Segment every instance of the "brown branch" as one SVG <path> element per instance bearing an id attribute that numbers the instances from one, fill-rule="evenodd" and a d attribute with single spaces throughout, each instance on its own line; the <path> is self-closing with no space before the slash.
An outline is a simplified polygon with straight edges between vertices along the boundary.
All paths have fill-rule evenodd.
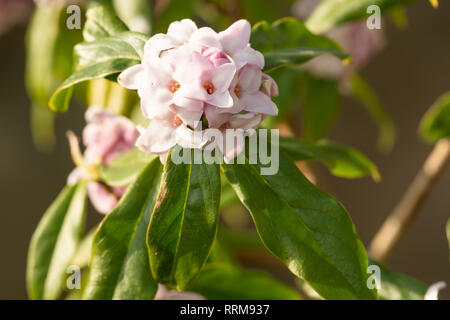
<path id="1" fill-rule="evenodd" d="M 443 139 L 438 142 L 426 160 L 423 166 L 416 176 L 398 204 L 393 211 L 388 217 L 372 241 L 369 248 L 369 255 L 373 258 L 381 263 L 385 263 L 402 236 L 405 234 L 412 222 L 418 214 L 419 210 L 439 177 L 445 168 L 450 158 L 450 139 Z"/>

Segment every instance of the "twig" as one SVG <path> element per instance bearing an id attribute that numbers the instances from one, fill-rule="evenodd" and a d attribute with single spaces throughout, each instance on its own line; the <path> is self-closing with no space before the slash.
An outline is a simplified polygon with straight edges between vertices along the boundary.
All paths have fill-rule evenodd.
<path id="1" fill-rule="evenodd" d="M 417 215 L 421 206 L 437 180 L 445 168 L 450 158 L 450 139 L 442 139 L 437 143 L 420 170 L 398 204 L 393 211 L 388 217 L 372 241 L 369 250 L 369 255 L 380 263 L 386 262 L 399 240 L 405 233 L 412 222 Z"/>

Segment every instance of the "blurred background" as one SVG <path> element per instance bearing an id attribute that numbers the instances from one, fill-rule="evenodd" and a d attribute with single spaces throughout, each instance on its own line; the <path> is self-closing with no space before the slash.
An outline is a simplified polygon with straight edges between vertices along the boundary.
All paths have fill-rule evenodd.
<path id="1" fill-rule="evenodd" d="M 343 203 L 352 217 L 362 241 L 367 246 L 387 216 L 399 200 L 432 148 L 419 140 L 416 133 L 421 117 L 438 96 L 450 89 L 450 2 L 442 0 L 438 10 L 433 10 L 427 1 L 420 1 L 408 7 L 409 26 L 405 29 L 400 29 L 385 19 L 382 28 L 386 35 L 386 46 L 361 72 L 367 81 L 373 86 L 394 120 L 398 131 L 397 143 L 390 153 L 383 154 L 376 150 L 377 129 L 364 109 L 351 100 L 344 99 L 339 117 L 329 136 L 333 140 L 353 146 L 363 152 L 378 165 L 382 178 L 381 182 L 375 183 L 369 178 L 350 180 L 335 178 L 319 165 L 314 165 L 324 183 L 326 190 Z M 34 146 L 30 129 L 30 103 L 24 85 L 25 59 L 25 34 L 27 22 L 27 10 L 31 10 L 31 0 L 29 8 L 24 10 L 19 22 L 9 28 L 0 29 L 0 144 L 1 148 L 0 167 L 1 184 L 0 188 L 1 208 L 0 231 L 0 299 L 26 299 L 25 272 L 28 245 L 32 234 L 44 211 L 65 184 L 67 175 L 73 167 L 64 133 L 70 128 L 79 134 L 83 125 L 83 109 L 74 104 L 67 113 L 57 115 L 56 128 L 57 141 L 56 148 L 47 154 L 39 152 Z M 429 284 L 443 280 L 450 284 L 448 243 L 445 234 L 445 224 L 450 215 L 450 167 L 441 177 L 407 234 L 400 241 L 387 266 Z M 0 2 L 0 25 L 8 25 L 12 17 L 4 13 Z M 448 287 L 440 297 L 450 298 L 450 291 Z M 102 217 L 90 215 L 90 220 L 98 220 Z"/>

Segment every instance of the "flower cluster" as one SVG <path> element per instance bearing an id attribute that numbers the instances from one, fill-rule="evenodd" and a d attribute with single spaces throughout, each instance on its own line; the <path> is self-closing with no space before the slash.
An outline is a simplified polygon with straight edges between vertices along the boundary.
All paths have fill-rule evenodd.
<path id="1" fill-rule="evenodd" d="M 116 157 L 133 148 L 137 139 L 139 134 L 135 128 L 134 123 L 125 117 L 119 116 L 98 107 L 90 107 L 86 112 L 85 117 L 87 124 L 83 131 L 83 142 L 86 147 L 84 154 L 81 154 L 77 137 L 71 132 L 68 133 L 72 156 L 74 163 L 78 166 L 69 174 L 67 183 L 72 186 L 81 180 L 88 180 L 87 189 L 89 198 L 98 212 L 105 214 L 109 213 L 116 205 L 126 189 L 126 187 L 109 186 L 100 180 L 98 172 L 100 166 L 106 166 L 113 161 Z"/>
<path id="2" fill-rule="evenodd" d="M 217 130 L 234 129 L 242 129 L 246 130 L 257 127 L 267 115 L 277 115 L 278 111 L 277 106 L 272 102 L 271 97 L 278 95 L 278 88 L 272 78 L 261 71 L 264 66 L 264 56 L 249 45 L 251 27 L 247 20 L 239 20 L 224 31 L 218 33 L 207 27 L 198 28 L 192 20 L 186 19 L 172 23 L 169 27 L 167 34 L 156 34 L 146 42 L 142 63 L 125 70 L 118 78 L 119 83 L 126 88 L 137 90 L 141 100 L 141 106 L 144 117 L 152 120 L 147 128 L 142 130 L 136 145 L 144 152 L 164 155 L 176 144 L 188 148 L 202 148 L 207 144 L 211 146 L 208 134 L 198 135 L 193 131 L 206 131 L 212 128 Z M 224 155 L 225 161 L 232 159 L 242 151 L 243 147 L 242 143 L 228 144 L 223 140 L 214 142 Z"/>

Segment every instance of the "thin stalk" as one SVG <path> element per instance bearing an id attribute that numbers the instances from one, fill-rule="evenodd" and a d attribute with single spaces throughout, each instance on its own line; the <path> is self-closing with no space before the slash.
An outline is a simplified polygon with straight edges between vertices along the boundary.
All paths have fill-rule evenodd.
<path id="1" fill-rule="evenodd" d="M 380 229 L 375 236 L 369 248 L 369 255 L 374 259 L 381 263 L 385 263 L 393 251 L 402 236 L 407 232 L 408 228 L 417 216 L 422 205 L 449 161 L 450 155 L 450 139 L 443 139 L 438 141 L 422 167 L 395 208 L 385 221 Z"/>

